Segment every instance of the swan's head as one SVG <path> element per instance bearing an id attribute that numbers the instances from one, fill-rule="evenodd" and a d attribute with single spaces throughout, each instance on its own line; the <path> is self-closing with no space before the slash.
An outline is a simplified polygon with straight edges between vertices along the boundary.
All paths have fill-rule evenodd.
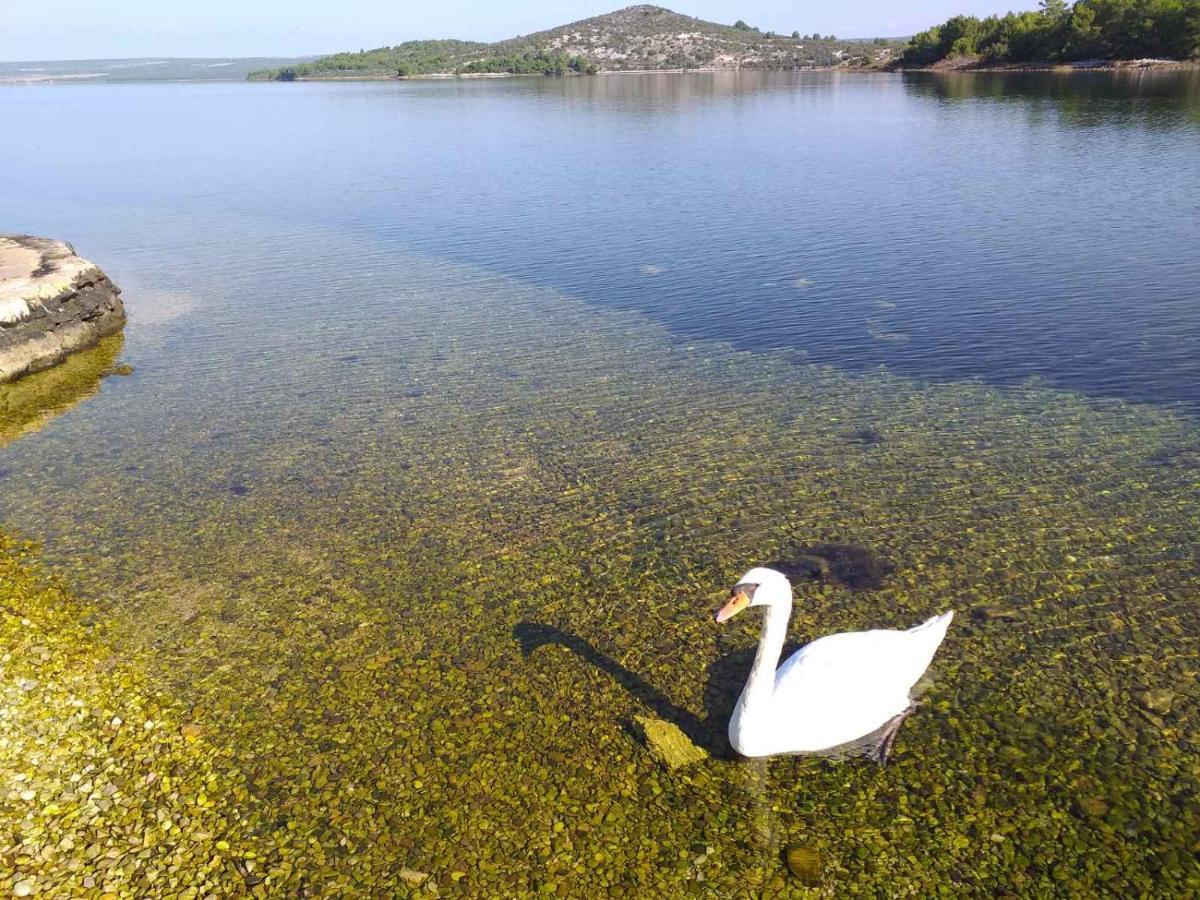
<path id="1" fill-rule="evenodd" d="M 716 615 L 716 623 L 722 623 L 748 607 L 757 606 L 768 606 L 780 603 L 791 603 L 791 584 L 783 573 L 769 568 L 757 567 L 746 572 L 732 589 L 728 600 Z"/>

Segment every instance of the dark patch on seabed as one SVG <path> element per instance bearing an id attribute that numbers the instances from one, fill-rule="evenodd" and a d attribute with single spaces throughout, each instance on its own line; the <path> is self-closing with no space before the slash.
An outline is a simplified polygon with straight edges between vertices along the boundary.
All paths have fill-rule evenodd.
<path id="1" fill-rule="evenodd" d="M 881 588 L 886 577 L 894 572 L 895 567 L 868 547 L 852 544 L 829 543 L 800 547 L 786 556 L 769 562 L 769 566 L 783 572 L 794 582 L 816 579 L 829 581 L 856 590 L 867 590 Z"/>

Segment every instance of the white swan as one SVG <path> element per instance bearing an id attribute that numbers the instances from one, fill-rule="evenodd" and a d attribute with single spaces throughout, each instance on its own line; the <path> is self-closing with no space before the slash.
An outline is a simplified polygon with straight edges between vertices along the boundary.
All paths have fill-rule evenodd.
<path id="1" fill-rule="evenodd" d="M 871 756 L 881 763 L 885 761 L 899 726 L 914 708 L 909 691 L 929 666 L 954 615 L 949 611 L 907 631 L 879 630 L 833 634 L 807 644 L 777 668 L 792 608 L 792 586 L 785 575 L 769 568 L 753 568 L 741 578 L 715 619 L 720 624 L 751 605 L 768 608 L 755 661 L 729 723 L 729 738 L 734 749 L 743 756 L 758 757 L 828 750 L 857 740 L 885 727 Z"/>

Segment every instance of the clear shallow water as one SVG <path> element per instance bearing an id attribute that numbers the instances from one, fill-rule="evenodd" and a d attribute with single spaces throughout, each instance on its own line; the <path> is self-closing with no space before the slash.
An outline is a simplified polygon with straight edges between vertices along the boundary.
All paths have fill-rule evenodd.
<path id="1" fill-rule="evenodd" d="M 804 894 L 779 857 L 789 844 L 819 848 L 828 896 L 858 885 L 885 894 L 975 890 L 1181 893 L 1195 888 L 1197 555 L 1200 451 L 1179 339 L 1192 326 L 1195 264 L 1182 243 L 1190 183 L 1147 176 L 1147 158 L 1178 174 L 1196 166 L 1195 90 L 1189 81 L 959 80 L 751 76 L 464 84 L 72 87 L 0 92 L 40 139 L 4 148 L 7 227 L 69 237 L 125 287 L 131 322 L 122 347 L 106 347 L 37 405 L 77 402 L 56 419 L 7 414 L 0 463 L 4 527 L 41 540 L 100 631 L 71 644 L 100 674 L 72 688 L 99 711 L 71 733 L 139 785 L 169 769 L 179 790 L 130 790 L 97 820 L 70 785 L 72 759 L 33 763 L 29 737 L 57 709 L 39 693 L 19 707 L 3 767 L 34 779 L 58 809 L 29 809 L 10 783 L 5 878 L 30 874 L 70 894 L 90 890 L 74 850 L 47 850 L 39 828 L 70 829 L 77 848 L 124 846 L 111 886 L 144 893 L 182 876 L 211 889 L 389 895 L 406 887 L 400 868 L 430 873 L 443 894 Z M 710 624 L 723 589 L 753 561 L 800 558 L 822 544 L 861 544 L 883 561 L 874 580 L 804 580 L 792 636 L 917 621 L 948 606 L 960 612 L 921 713 L 905 726 L 891 768 L 787 759 L 760 766 L 723 759 L 720 737 L 758 623 Z M 718 757 L 673 776 L 659 769 L 627 724 L 647 711 L 676 721 Z M 132 704 L 176 738 L 113 744 L 104 722 Z M 1140 203 L 1060 187 L 1070 163 L 1139 187 Z M 126 861 L 131 808 L 178 825 Z M 51 138 L 48 123 L 65 114 L 97 135 L 98 156 Z M 9 677 L 42 645 L 18 635 Z M 1013 386 L 1022 359 L 1045 380 Z M 135 373 L 102 377 L 118 355 Z M 967 194 L 968 171 L 993 193 Z"/>
<path id="2" fill-rule="evenodd" d="M 1200 375 L 1192 348 L 1200 333 L 1194 227 L 1200 208 L 1200 75 L 1154 72 L 1141 74 L 889 76 L 763 74 L 395 84 L 65 86 L 6 90 L 5 110 L 36 138 L 4 147 L 6 220 L 42 230 L 85 218 L 105 217 L 113 207 L 250 215 L 336 228 L 534 281 L 602 305 L 638 310 L 682 335 L 726 340 L 743 349 L 790 348 L 812 360 L 865 372 L 881 364 L 913 376 L 1012 383 L 1036 375 L 1057 386 L 1127 399 L 1198 404 Z M 88 152 L 55 136 L 65 116 L 89 137 Z M 73 218 L 46 209 L 68 191 Z"/>

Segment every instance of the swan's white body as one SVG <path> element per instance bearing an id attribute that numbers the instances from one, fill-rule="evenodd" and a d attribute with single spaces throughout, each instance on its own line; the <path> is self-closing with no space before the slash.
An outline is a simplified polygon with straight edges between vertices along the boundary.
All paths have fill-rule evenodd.
<path id="1" fill-rule="evenodd" d="M 739 584 L 755 585 L 753 599 L 727 614 L 732 615 L 747 605 L 768 607 L 755 663 L 729 723 L 729 738 L 734 749 L 743 756 L 759 757 L 827 750 L 864 738 L 908 711 L 911 705 L 910 691 L 929 666 L 954 615 L 950 611 L 906 631 L 878 630 L 833 634 L 811 642 L 778 666 L 792 607 L 792 587 L 784 575 L 773 570 L 758 568 L 747 573 Z"/>

